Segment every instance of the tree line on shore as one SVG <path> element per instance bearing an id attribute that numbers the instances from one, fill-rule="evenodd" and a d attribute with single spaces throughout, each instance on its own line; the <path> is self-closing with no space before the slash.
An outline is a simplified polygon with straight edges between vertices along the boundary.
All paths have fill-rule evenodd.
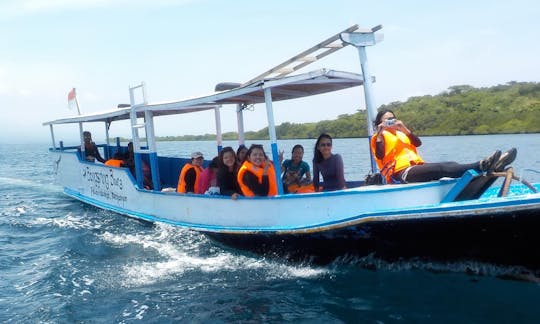
<path id="1" fill-rule="evenodd" d="M 411 129 L 418 135 L 472 135 L 522 133 L 540 133 L 540 83 L 534 82 L 518 82 L 512 81 L 503 85 L 481 88 L 477 88 L 467 85 L 456 85 L 437 95 L 429 95 L 413 97 L 404 102 L 398 101 L 379 106 L 379 109 L 390 109 Z M 292 123 L 286 122 L 276 126 L 276 134 L 278 139 L 293 139 L 316 138 L 322 133 L 329 133 L 335 138 L 354 138 L 367 136 L 367 131 L 365 127 L 366 115 L 366 110 L 359 110 L 353 114 L 344 114 L 333 120 L 326 120 L 313 123 Z M 167 136 L 156 138 L 162 141 L 180 141 L 215 140 L 215 134 L 199 135 Z M 245 132 L 245 138 L 249 140 L 268 139 L 268 127 L 259 130 Z M 228 132 L 223 134 L 223 140 L 237 140 L 237 132 Z"/>

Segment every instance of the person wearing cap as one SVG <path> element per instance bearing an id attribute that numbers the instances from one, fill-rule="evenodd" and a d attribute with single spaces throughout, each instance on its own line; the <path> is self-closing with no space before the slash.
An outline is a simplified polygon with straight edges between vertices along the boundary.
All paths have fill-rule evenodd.
<path id="1" fill-rule="evenodd" d="M 186 163 L 182 169 L 179 177 L 177 189 L 177 193 L 197 193 L 199 190 L 199 184 L 201 172 L 203 171 L 202 165 L 204 160 L 202 152 L 193 152 L 191 155 L 191 163 Z"/>

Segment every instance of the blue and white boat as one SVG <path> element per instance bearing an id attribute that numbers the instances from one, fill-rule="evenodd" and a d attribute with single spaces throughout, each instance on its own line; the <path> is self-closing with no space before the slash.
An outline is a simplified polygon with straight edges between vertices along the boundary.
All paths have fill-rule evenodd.
<path id="1" fill-rule="evenodd" d="M 380 41 L 379 26 L 371 29 L 360 29 L 355 25 L 244 84 L 226 84 L 225 89 L 206 96 L 160 103 L 147 102 L 144 84 L 130 88 L 130 105 L 98 113 L 81 115 L 45 122 L 50 127 L 52 143 L 49 153 L 53 156 L 56 178 L 68 196 L 97 207 L 141 220 L 165 223 L 203 233 L 216 240 L 230 246 L 269 255 L 326 262 L 338 257 L 374 255 L 387 258 L 424 257 L 439 259 L 470 259 L 506 264 L 515 264 L 540 270 L 540 203 L 539 184 L 526 185 L 518 181 L 511 183 L 512 169 L 508 169 L 508 176 L 501 187 L 493 187 L 493 175 L 481 175 L 472 171 L 457 179 L 447 178 L 425 183 L 378 185 L 366 185 L 361 181 L 348 182 L 346 190 L 300 194 L 283 194 L 279 175 L 278 146 L 273 117 L 273 102 L 294 99 L 363 86 L 368 114 L 368 130 L 377 113 L 371 97 L 372 78 L 368 69 L 365 48 Z M 241 198 L 234 200 L 227 196 L 184 194 L 159 190 L 168 187 L 176 188 L 180 170 L 189 160 L 157 155 L 153 119 L 213 109 L 216 117 L 217 149 L 221 149 L 221 109 L 235 109 L 237 113 L 239 142 L 243 144 L 243 108 L 264 103 L 267 113 L 271 151 L 277 171 L 279 195 L 272 197 Z M 121 120 L 130 120 L 135 154 L 135 177 L 128 170 L 85 161 L 81 152 L 84 125 L 91 123 L 103 123 L 107 142 L 100 145 L 106 159 L 127 148 L 119 143 L 109 143 L 109 125 Z M 311 61 L 307 56 L 320 51 L 316 60 L 348 45 L 353 45 L 359 51 L 362 74 L 324 69 L 298 74 L 290 74 Z M 81 145 L 67 147 L 56 141 L 55 129 L 65 124 L 79 125 Z M 142 160 L 150 165 L 154 190 L 143 189 Z M 142 102 L 135 102 L 140 91 Z M 139 134 L 143 130 L 145 135 L 144 142 Z"/>

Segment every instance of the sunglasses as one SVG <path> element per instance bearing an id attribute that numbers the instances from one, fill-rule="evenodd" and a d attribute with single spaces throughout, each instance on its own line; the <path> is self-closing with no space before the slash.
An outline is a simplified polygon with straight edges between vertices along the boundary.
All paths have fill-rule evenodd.
<path id="1" fill-rule="evenodd" d="M 320 143 L 319 146 L 322 147 L 331 147 L 332 145 L 332 143 L 328 142 L 324 142 L 326 143 Z"/>

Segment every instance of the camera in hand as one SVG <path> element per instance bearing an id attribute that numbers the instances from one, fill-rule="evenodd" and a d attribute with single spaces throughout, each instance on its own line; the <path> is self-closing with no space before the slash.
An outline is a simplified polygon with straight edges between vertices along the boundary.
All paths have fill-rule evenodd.
<path id="1" fill-rule="evenodd" d="M 387 119 L 384 123 L 385 126 L 390 126 L 395 124 L 396 123 L 396 119 L 394 118 L 390 118 L 392 119 Z"/>

